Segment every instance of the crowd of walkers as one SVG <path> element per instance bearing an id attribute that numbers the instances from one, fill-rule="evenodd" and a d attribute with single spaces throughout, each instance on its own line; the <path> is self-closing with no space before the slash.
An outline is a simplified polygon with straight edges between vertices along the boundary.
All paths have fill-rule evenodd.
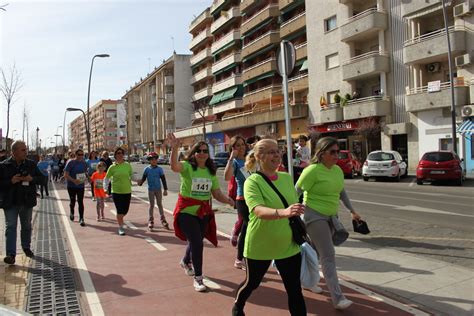
<path id="1" fill-rule="evenodd" d="M 199 292 L 207 291 L 203 276 L 204 249 L 203 244 L 204 237 L 217 246 L 217 231 L 212 199 L 236 208 L 238 216 L 231 237 L 231 243 L 237 247 L 234 267 L 245 271 L 245 278 L 237 289 L 232 315 L 244 315 L 245 304 L 254 290 L 258 288 L 266 272 L 273 263 L 282 279 L 288 298 L 288 308 L 291 315 L 307 315 L 300 279 L 302 257 L 300 246 L 294 241 L 288 219 L 297 215 L 303 218 L 312 246 L 316 249 L 329 292 L 335 309 L 346 309 L 353 303 L 343 295 L 338 281 L 332 235 L 334 231 L 331 218 L 337 217 L 340 200 L 356 222 L 362 217 L 355 211 L 344 188 L 344 175 L 336 164 L 339 151 L 337 140 L 329 137 L 319 138 L 312 157 L 307 136 L 301 135 L 298 139 L 298 146 L 293 151 L 293 165 L 288 165 L 285 147 L 281 148 L 275 139 L 268 138 L 235 136 L 231 138 L 229 148 L 229 159 L 224 171 L 224 179 L 229 183 L 226 194 L 221 190 L 208 144 L 204 142 L 195 143 L 183 159 L 179 159 L 180 141 L 171 133 L 166 140 L 171 149 L 170 160 L 171 170 L 180 175 L 180 188 L 173 215 L 173 228 L 177 237 L 188 243 L 179 264 L 186 274 L 193 277 L 193 288 Z M 76 203 L 80 227 L 86 226 L 84 215 L 84 199 L 86 183 L 90 183 L 92 199 L 96 202 L 97 221 L 105 220 L 104 207 L 106 199 L 111 198 L 115 206 L 118 236 L 127 235 L 124 220 L 130 207 L 133 180 L 140 186 L 147 182 L 150 205 L 147 216 L 149 229 L 153 230 L 155 201 L 158 208 L 162 226 L 169 229 L 164 213 L 162 199 L 169 194 L 164 170 L 157 164 L 157 153 L 148 154 L 149 163 L 140 179 L 133 179 L 132 167 L 124 158 L 125 150 L 119 147 L 114 152 L 114 163 L 107 152 L 91 152 L 86 160 L 82 148 L 68 154 L 67 158 L 60 156 L 47 160 L 42 156 L 36 165 L 24 156 L 24 143 L 16 142 L 13 146 L 13 155 L 1 163 L 0 187 L 5 194 L 0 194 L 0 206 L 4 209 L 6 221 L 6 256 L 3 260 L 9 264 L 15 264 L 17 218 L 20 217 L 22 248 L 27 256 L 34 257 L 30 248 L 32 208 L 36 205 L 36 186 L 39 186 L 41 198 L 49 195 L 48 182 L 65 179 L 70 201 L 69 219 L 76 221 Z M 292 167 L 295 174 L 293 178 L 285 171 Z M 311 291 L 319 293 L 323 290 L 316 286 Z"/>

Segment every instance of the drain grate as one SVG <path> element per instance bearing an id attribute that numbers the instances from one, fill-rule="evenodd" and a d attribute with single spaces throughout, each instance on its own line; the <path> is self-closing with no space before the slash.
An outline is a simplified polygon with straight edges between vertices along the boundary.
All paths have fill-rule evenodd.
<path id="1" fill-rule="evenodd" d="M 29 276 L 26 311 L 32 314 L 77 315 L 81 315 L 81 309 L 76 291 L 76 287 L 72 268 L 68 264 L 65 243 L 62 233 L 60 223 L 60 215 L 57 211 L 54 200 L 47 199 L 41 200 L 42 206 L 37 215 L 36 223 L 37 235 L 35 253 L 35 258 Z"/>

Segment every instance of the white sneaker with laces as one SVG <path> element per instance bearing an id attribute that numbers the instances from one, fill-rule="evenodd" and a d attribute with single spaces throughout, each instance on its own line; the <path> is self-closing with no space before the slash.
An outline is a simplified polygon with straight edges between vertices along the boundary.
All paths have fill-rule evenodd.
<path id="1" fill-rule="evenodd" d="M 317 294 L 321 294 L 323 291 L 324 290 L 320 287 L 316 285 L 317 286 L 315 286 L 311 288 L 304 288 L 302 289 L 307 290 Z"/>
<path id="2" fill-rule="evenodd" d="M 182 260 L 181 259 L 180 263 L 181 269 L 182 267 L 186 275 L 190 276 L 194 276 L 194 270 L 191 263 L 187 264 Z"/>
<path id="3" fill-rule="evenodd" d="M 353 303 L 353 302 L 347 299 L 342 299 L 335 305 L 335 309 L 342 310 L 346 309 L 352 305 Z"/>
<path id="4" fill-rule="evenodd" d="M 203 292 L 207 291 L 207 287 L 205 286 L 203 282 L 203 277 L 201 276 L 197 276 L 199 277 L 194 277 L 193 286 L 194 284 L 194 289 L 198 292 Z"/>

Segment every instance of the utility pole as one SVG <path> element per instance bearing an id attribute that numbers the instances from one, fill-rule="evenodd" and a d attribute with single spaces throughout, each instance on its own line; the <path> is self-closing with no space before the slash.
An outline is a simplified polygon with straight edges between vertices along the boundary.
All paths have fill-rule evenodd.
<path id="1" fill-rule="evenodd" d="M 40 131 L 39 127 L 37 127 L 36 132 L 36 151 L 39 156 L 39 129 Z"/>

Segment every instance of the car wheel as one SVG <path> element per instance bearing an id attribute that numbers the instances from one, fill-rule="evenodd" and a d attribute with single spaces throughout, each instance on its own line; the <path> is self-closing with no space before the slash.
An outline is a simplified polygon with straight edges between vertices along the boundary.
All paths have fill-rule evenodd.
<path id="1" fill-rule="evenodd" d="M 417 185 L 423 185 L 423 180 L 421 179 L 417 179 L 416 181 Z"/>
<path id="2" fill-rule="evenodd" d="M 461 186 L 463 185 L 463 176 L 462 176 L 457 180 L 456 181 L 456 185 Z"/>
<path id="3" fill-rule="evenodd" d="M 368 181 L 369 179 L 369 177 L 365 177 L 364 175 L 363 179 L 364 181 Z"/>
<path id="4" fill-rule="evenodd" d="M 400 177 L 401 179 L 400 171 L 398 174 L 394 179 L 395 182 L 400 182 Z"/>

